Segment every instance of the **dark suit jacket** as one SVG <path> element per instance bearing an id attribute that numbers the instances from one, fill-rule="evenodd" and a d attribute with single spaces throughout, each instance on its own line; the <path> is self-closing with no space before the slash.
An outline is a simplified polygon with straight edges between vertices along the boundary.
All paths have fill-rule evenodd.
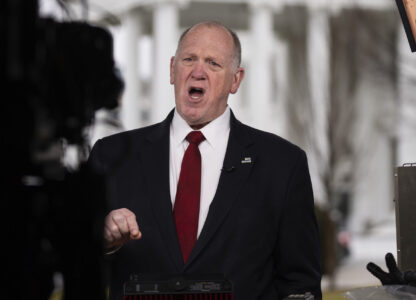
<path id="1" fill-rule="evenodd" d="M 289 294 L 312 292 L 316 299 L 321 299 L 318 231 L 314 211 L 313 195 L 305 153 L 298 147 L 275 135 L 254 129 L 241 123 L 231 114 L 230 135 L 219 183 L 204 226 L 187 263 L 183 263 L 174 223 L 169 186 L 169 129 L 173 112 L 164 121 L 155 125 L 118 134 L 100 140 L 95 144 L 89 159 L 93 167 L 108 174 L 109 195 L 113 208 L 127 208 L 135 213 L 142 235 L 142 239 L 129 242 L 113 255 L 111 288 L 111 299 L 122 299 L 122 286 L 131 274 L 206 274 L 221 273 L 232 282 L 235 300 L 256 300 L 281 299 Z"/>

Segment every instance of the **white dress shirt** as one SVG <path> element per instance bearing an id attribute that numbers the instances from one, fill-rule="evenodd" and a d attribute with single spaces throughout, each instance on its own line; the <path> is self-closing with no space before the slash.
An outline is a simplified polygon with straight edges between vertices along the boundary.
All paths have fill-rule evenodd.
<path id="1" fill-rule="evenodd" d="M 223 114 L 200 129 L 205 137 L 204 141 L 200 143 L 199 148 L 201 155 L 201 189 L 198 234 L 198 238 L 207 217 L 210 205 L 215 195 L 217 188 L 222 168 L 229 136 L 230 128 L 230 109 L 228 106 Z M 185 138 L 193 130 L 179 114 L 175 110 L 172 122 L 170 128 L 170 166 L 169 170 L 170 186 L 170 192 L 173 208 L 175 200 L 177 187 L 180 174 L 182 160 L 189 143 Z"/>

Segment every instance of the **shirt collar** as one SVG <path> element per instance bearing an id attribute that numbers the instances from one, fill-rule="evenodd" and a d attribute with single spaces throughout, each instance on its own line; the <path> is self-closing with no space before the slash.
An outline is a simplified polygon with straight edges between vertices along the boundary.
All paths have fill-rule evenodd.
<path id="1" fill-rule="evenodd" d="M 230 109 L 228 104 L 224 112 L 224 113 L 199 130 L 203 133 L 207 142 L 214 148 L 215 148 L 218 143 L 218 136 L 230 130 Z M 175 108 L 174 114 L 171 125 L 172 135 L 173 141 L 173 145 L 178 146 L 183 142 L 188 134 L 193 130 L 187 123 L 179 114 Z"/>

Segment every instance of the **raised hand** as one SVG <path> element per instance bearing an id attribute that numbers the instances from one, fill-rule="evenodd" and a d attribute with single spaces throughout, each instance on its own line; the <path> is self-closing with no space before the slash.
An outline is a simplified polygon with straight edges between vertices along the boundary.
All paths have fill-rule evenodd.
<path id="1" fill-rule="evenodd" d="M 117 249 L 124 245 L 127 241 L 140 239 L 142 236 L 137 223 L 135 214 L 126 208 L 123 208 L 111 211 L 105 218 L 104 235 L 105 247 L 112 250 Z"/>

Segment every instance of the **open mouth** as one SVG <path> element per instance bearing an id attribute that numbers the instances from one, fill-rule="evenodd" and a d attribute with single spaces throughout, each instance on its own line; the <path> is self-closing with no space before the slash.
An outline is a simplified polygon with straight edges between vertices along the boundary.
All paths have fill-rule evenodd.
<path id="1" fill-rule="evenodd" d="M 199 99 L 204 95 L 205 91 L 203 88 L 191 87 L 188 92 L 191 98 L 197 100 Z"/>

